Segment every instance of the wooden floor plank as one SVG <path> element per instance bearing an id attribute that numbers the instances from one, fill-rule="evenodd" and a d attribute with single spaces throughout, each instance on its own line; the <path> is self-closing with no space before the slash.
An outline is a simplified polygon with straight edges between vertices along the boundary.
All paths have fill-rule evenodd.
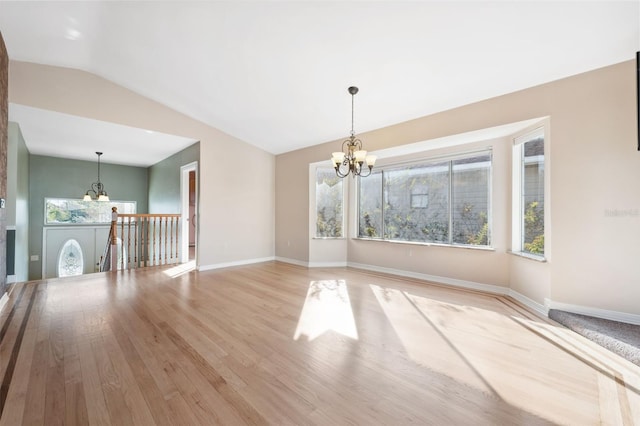
<path id="1" fill-rule="evenodd" d="M 43 286 L 37 287 L 33 286 L 33 291 L 37 291 L 35 302 L 32 310 L 35 314 L 29 316 L 16 366 L 0 421 L 0 425 L 16 425 L 22 423 L 25 407 L 30 374 L 31 374 L 38 332 L 38 324 L 40 320 L 40 313 L 44 307 L 46 297 L 44 295 Z"/>
<path id="2" fill-rule="evenodd" d="M 309 269 L 277 262 L 173 276 L 164 272 L 171 268 L 153 268 L 15 285 L 1 316 L 0 373 L 10 368 L 10 355 L 17 352 L 0 425 L 37 424 L 252 425 L 273 424 L 309 425 L 470 424 L 605 424 L 640 425 L 640 368 L 520 305 L 511 298 L 348 268 Z"/>
<path id="3" fill-rule="evenodd" d="M 97 362 L 92 345 L 92 340 L 94 337 L 93 316 L 97 313 L 95 312 L 83 314 L 81 326 L 81 334 L 78 341 L 78 355 L 79 355 L 83 389 L 85 397 L 87 415 L 91 425 L 108 425 L 112 424 L 103 389 L 102 380 L 99 374 Z"/>

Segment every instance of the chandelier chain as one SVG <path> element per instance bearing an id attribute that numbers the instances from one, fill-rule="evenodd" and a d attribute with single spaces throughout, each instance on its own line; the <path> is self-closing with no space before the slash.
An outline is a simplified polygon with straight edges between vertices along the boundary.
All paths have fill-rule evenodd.
<path id="1" fill-rule="evenodd" d="M 352 137 L 355 136 L 354 127 L 354 102 L 355 94 L 352 94 L 352 107 L 351 128 L 351 135 Z"/>

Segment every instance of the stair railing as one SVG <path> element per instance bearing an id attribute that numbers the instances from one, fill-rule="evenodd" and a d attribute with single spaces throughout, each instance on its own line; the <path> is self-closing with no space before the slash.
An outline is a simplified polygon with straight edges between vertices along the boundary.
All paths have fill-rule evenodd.
<path id="1" fill-rule="evenodd" d="M 109 238 L 110 246 L 109 253 L 103 256 L 100 270 L 120 270 L 179 263 L 180 259 L 179 253 L 180 241 L 180 214 L 119 214 L 116 207 L 112 207 L 112 218 Z"/>

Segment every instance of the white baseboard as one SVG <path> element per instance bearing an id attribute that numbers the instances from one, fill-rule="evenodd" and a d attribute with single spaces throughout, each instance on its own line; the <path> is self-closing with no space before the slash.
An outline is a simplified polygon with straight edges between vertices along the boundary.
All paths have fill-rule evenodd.
<path id="1" fill-rule="evenodd" d="M 554 309 L 579 314 L 605 319 L 627 323 L 631 324 L 640 325 L 640 315 L 616 311 L 607 310 L 585 306 L 569 304 L 546 299 L 545 302 L 549 309 Z"/>
<path id="2" fill-rule="evenodd" d="M 426 274 L 353 262 L 317 262 L 311 263 L 295 259 L 276 256 L 272 257 L 259 258 L 201 266 L 197 270 L 204 271 L 260 263 L 274 260 L 299 266 L 311 268 L 330 267 L 350 267 L 367 271 L 378 272 L 463 288 L 481 291 L 494 294 L 511 296 L 519 302 L 543 316 L 548 316 L 549 309 L 553 309 L 633 324 L 640 325 L 640 315 L 602 309 L 578 305 L 568 304 L 545 299 L 544 305 L 537 302 L 510 288 Z M 0 300 L 0 309 L 8 298 L 6 292 Z"/>
<path id="3" fill-rule="evenodd" d="M 310 262 L 308 266 L 310 268 L 332 268 L 347 267 L 348 265 L 346 261 L 342 262 Z"/>
<path id="4" fill-rule="evenodd" d="M 275 260 L 275 257 L 266 257 L 262 258 L 248 259 L 237 261 L 220 263 L 216 264 L 208 265 L 201 265 L 198 267 L 198 271 L 203 271 L 219 269 L 224 268 L 237 266 L 241 266 L 258 263 L 261 263 Z"/>
<path id="5" fill-rule="evenodd" d="M 512 289 L 510 289 L 508 294 L 522 304 L 543 316 L 546 317 L 548 316 L 548 307 L 533 300 Z"/>
<path id="6" fill-rule="evenodd" d="M 8 275 L 7 278 L 7 284 L 16 283 L 17 281 L 17 276 L 15 275 Z"/>
<path id="7" fill-rule="evenodd" d="M 400 276 L 422 280 L 442 284 L 469 289 L 502 295 L 509 295 L 509 289 L 505 287 L 491 285 L 469 281 L 449 278 L 401 270 L 351 262 L 347 265 L 354 268 Z"/>
<path id="8" fill-rule="evenodd" d="M 300 261 L 302 260 L 288 258 L 276 256 L 275 260 L 280 262 L 287 263 L 299 266 L 305 267 L 309 267 L 309 263 L 305 261 Z"/>

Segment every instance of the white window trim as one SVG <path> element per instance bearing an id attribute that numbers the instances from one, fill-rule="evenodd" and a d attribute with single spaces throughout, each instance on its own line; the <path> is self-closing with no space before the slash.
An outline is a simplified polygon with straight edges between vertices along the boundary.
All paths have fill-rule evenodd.
<path id="1" fill-rule="evenodd" d="M 413 165 L 434 164 L 441 162 L 447 162 L 452 166 L 442 167 L 442 170 L 448 169 L 450 173 L 449 180 L 449 198 L 451 202 L 452 181 L 453 177 L 452 173 L 453 169 L 452 163 L 457 160 L 470 158 L 476 155 L 488 154 L 491 158 L 488 162 L 490 167 L 489 172 L 488 192 L 489 206 L 487 214 L 487 219 L 489 226 L 487 240 L 487 245 L 474 245 L 462 244 L 453 242 L 451 234 L 453 216 L 449 215 L 449 242 L 421 241 L 410 241 L 387 239 L 383 236 L 379 238 L 370 238 L 359 236 L 359 225 L 360 207 L 359 202 L 360 186 L 358 183 L 355 193 L 355 200 L 354 225 L 352 233 L 352 238 L 358 240 L 386 242 L 389 243 L 412 244 L 430 246 L 454 247 L 487 250 L 494 250 L 492 239 L 493 219 L 492 215 L 493 205 L 493 184 L 494 164 L 493 160 L 494 150 L 492 146 L 436 156 L 426 156 L 406 161 L 394 162 L 390 162 L 375 168 L 378 172 L 401 170 Z M 466 165 L 462 165 L 460 169 L 469 168 L 473 166 Z M 384 221 L 384 211 L 383 213 L 383 223 Z"/>
<path id="2" fill-rule="evenodd" d="M 549 195 L 548 190 L 548 132 L 548 125 L 546 124 L 539 125 L 534 129 L 518 135 L 513 138 L 512 157 L 512 230 L 511 234 L 512 240 L 510 253 L 516 255 L 538 261 L 546 261 L 548 250 L 548 215 L 549 211 L 548 204 Z M 539 255 L 523 251 L 522 240 L 522 234 L 524 227 L 523 207 L 522 202 L 523 180 L 523 147 L 525 143 L 538 137 L 543 137 L 545 154 L 544 163 L 544 206 L 545 242 L 544 255 Z"/>
<path id="3" fill-rule="evenodd" d="M 342 236 L 338 237 L 320 237 L 316 235 L 317 227 L 316 185 L 317 169 L 329 169 L 333 170 L 330 163 L 326 161 L 318 163 L 311 163 L 309 166 L 309 238 L 313 240 L 345 240 L 348 232 L 347 227 L 347 218 L 348 186 L 347 178 L 343 178 L 342 187 L 343 191 L 342 196 Z"/>
<path id="4" fill-rule="evenodd" d="M 47 220 L 47 204 L 49 200 L 63 200 L 82 201 L 82 199 L 73 198 L 65 197 L 45 197 L 43 205 L 43 226 L 48 227 L 72 226 L 74 227 L 91 226 L 110 225 L 110 221 L 102 222 L 73 223 L 71 222 L 53 222 L 49 223 Z M 137 201 L 127 200 L 111 200 L 107 202 L 100 201 L 100 203 L 132 203 L 135 207 L 135 211 L 137 214 Z M 98 201 L 90 201 L 93 203 L 98 203 Z"/>

